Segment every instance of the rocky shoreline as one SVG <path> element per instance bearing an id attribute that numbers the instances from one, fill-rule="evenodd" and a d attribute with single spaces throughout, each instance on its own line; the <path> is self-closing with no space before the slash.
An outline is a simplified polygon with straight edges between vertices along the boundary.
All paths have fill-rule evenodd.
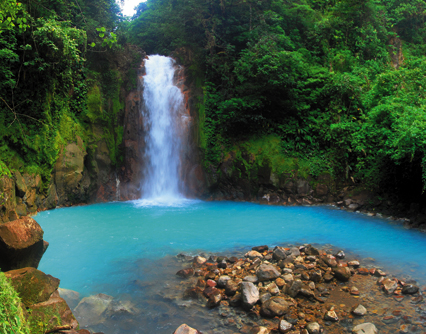
<path id="1" fill-rule="evenodd" d="M 255 247 L 242 258 L 235 257 L 211 256 L 207 259 L 201 256 L 189 257 L 182 254 L 178 255 L 179 260 L 191 265 L 177 272 L 177 276 L 184 280 L 187 287 L 183 293 L 183 298 L 195 301 L 208 308 L 216 308 L 225 325 L 230 328 L 229 333 L 259 334 L 278 333 L 304 334 L 331 333 L 354 333 L 359 334 L 390 333 L 421 333 L 426 329 L 425 306 L 423 297 L 424 287 L 421 291 L 415 282 L 390 277 L 383 271 L 374 267 L 365 267 L 357 260 L 347 261 L 343 250 L 334 254 L 308 245 L 297 247 L 276 247 L 271 250 L 266 246 Z M 195 334 L 200 332 L 184 324 L 176 330 L 175 334 Z"/>

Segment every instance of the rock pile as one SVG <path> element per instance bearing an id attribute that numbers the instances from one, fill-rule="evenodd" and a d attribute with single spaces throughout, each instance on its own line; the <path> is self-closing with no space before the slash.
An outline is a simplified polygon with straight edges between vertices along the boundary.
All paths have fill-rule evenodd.
<path id="1" fill-rule="evenodd" d="M 345 261 L 345 254 L 341 251 L 334 255 L 309 245 L 298 247 L 277 247 L 270 249 L 266 246 L 254 247 L 241 258 L 234 257 L 212 256 L 208 259 L 200 256 L 193 258 L 181 254 L 177 257 L 183 262 L 191 262 L 191 266 L 177 272 L 177 276 L 191 281 L 191 285 L 183 292 L 183 298 L 201 303 L 210 308 L 217 308 L 226 325 L 235 326 L 243 333 L 257 334 L 280 333 L 302 334 L 331 333 L 378 333 L 378 328 L 384 333 L 403 333 L 417 329 L 415 305 L 410 310 L 408 305 L 424 302 L 417 285 L 393 278 L 388 278 L 384 272 L 375 268 L 362 268 L 359 261 Z M 249 314 L 251 321 L 243 323 L 237 314 L 243 312 Z M 407 310 L 401 310 L 401 306 L 406 306 Z"/>

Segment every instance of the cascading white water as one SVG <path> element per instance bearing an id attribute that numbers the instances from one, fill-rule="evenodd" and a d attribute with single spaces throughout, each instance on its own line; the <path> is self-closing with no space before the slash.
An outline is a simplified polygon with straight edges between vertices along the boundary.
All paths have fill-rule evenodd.
<path id="1" fill-rule="evenodd" d="M 143 78 L 143 100 L 142 111 L 145 133 L 145 163 L 144 178 L 142 182 L 142 199 L 162 203 L 172 202 L 183 197 L 181 193 L 180 170 L 181 165 L 182 137 L 185 133 L 186 119 L 183 94 L 174 83 L 175 69 L 174 60 L 168 57 L 154 55 L 145 61 L 146 74 Z"/>

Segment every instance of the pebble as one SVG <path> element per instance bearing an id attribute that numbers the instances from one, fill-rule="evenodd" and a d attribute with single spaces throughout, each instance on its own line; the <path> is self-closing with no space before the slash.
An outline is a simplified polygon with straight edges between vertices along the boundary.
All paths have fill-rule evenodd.
<path id="1" fill-rule="evenodd" d="M 363 315 L 367 314 L 367 310 L 363 305 L 359 304 L 357 305 L 353 308 L 351 312 L 353 312 L 351 313 L 357 316 L 365 316 Z"/>

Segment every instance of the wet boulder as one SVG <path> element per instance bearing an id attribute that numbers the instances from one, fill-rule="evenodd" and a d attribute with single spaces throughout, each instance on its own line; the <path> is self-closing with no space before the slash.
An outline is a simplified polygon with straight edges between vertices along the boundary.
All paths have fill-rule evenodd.
<path id="1" fill-rule="evenodd" d="M 27 267 L 32 267 L 37 268 L 42 257 L 48 246 L 47 242 L 43 241 L 43 231 L 38 223 L 30 217 L 26 217 L 8 222 L 4 224 L 0 225 L 0 254 L 3 254 L 0 258 L 0 267 L 2 271 L 7 271 Z"/>
<path id="2" fill-rule="evenodd" d="M 280 276 L 280 272 L 272 265 L 265 264 L 261 264 L 256 271 L 256 274 L 260 282 L 261 281 L 274 280 Z"/>
<path id="3" fill-rule="evenodd" d="M 31 267 L 8 271 L 4 274 L 11 280 L 12 285 L 17 292 L 25 306 L 28 307 L 31 305 L 47 301 L 58 288 L 60 280 Z"/>
<path id="4" fill-rule="evenodd" d="M 269 317 L 281 316 L 287 313 L 289 309 L 289 303 L 282 297 L 278 296 L 276 297 L 272 297 L 262 304 L 261 311 L 261 312 L 264 316 Z"/>

